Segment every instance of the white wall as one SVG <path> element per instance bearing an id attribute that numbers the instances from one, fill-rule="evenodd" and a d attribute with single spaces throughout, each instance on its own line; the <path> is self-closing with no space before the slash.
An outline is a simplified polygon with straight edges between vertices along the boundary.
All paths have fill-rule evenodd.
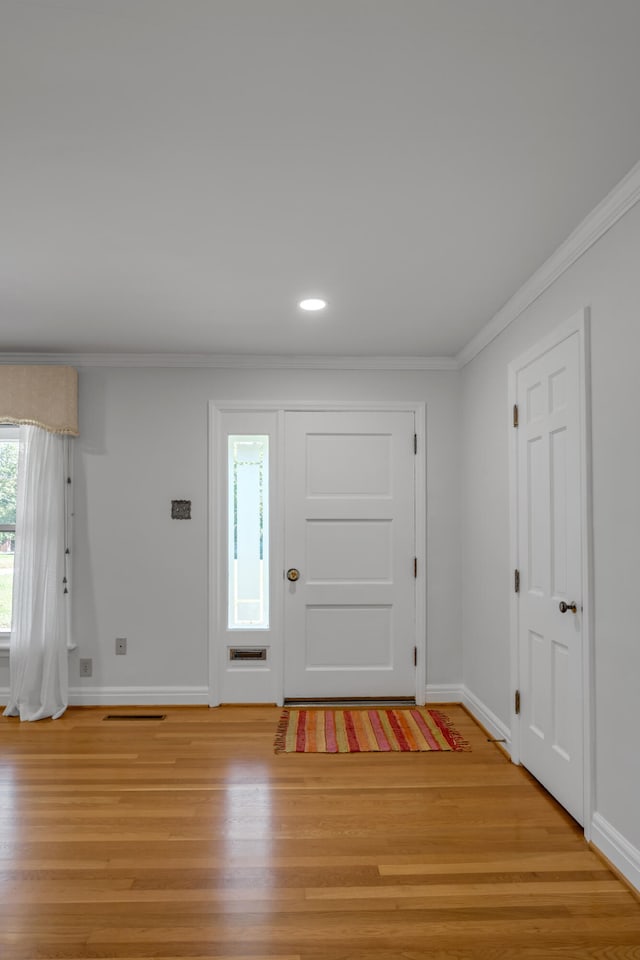
<path id="1" fill-rule="evenodd" d="M 427 404 L 428 683 L 454 686 L 463 681 L 470 694 L 505 726 L 510 723 L 509 606 L 512 573 L 509 561 L 507 366 L 511 360 L 585 305 L 591 310 L 595 596 L 595 744 L 596 782 L 594 839 L 636 885 L 640 885 L 640 766 L 637 738 L 640 727 L 640 644 L 635 597 L 640 580 L 638 479 L 640 474 L 638 357 L 640 344 L 640 207 L 635 207 L 461 372 L 409 372 L 82 368 L 80 372 L 81 436 L 75 445 L 74 635 L 81 649 L 70 658 L 72 687 L 86 691 L 87 703 L 101 691 L 131 691 L 134 703 L 141 688 L 177 689 L 176 697 L 207 687 L 207 401 L 340 400 L 425 400 Z M 170 521 L 168 508 L 172 498 L 193 500 L 193 521 Z M 94 678 L 80 682 L 77 656 L 93 657 Z M 128 636 L 129 652 L 125 658 L 114 655 L 114 637 Z M 8 685 L 8 660 L 0 658 L 0 689 Z"/>
<path id="2" fill-rule="evenodd" d="M 640 409 L 640 380 L 637 373 L 640 343 L 640 204 L 636 206 L 462 371 L 463 469 L 462 582 L 465 586 L 462 619 L 464 684 L 508 726 L 512 693 L 509 681 L 509 605 L 512 576 L 509 563 L 507 364 L 557 325 L 586 305 L 591 309 L 593 489 L 595 572 L 595 752 L 597 781 L 595 807 L 604 834 L 593 837 L 610 857 L 619 855 L 614 848 L 617 841 L 632 861 L 640 849 L 640 752 L 637 739 L 640 728 L 640 641 L 635 598 L 640 580 L 639 536 L 640 532 L 640 447 L 638 420 Z M 639 883 L 640 859 L 626 874 Z"/>
<path id="3" fill-rule="evenodd" d="M 140 701 L 140 689 L 149 687 L 147 702 L 157 701 L 156 687 L 166 703 L 170 687 L 179 702 L 187 696 L 206 703 L 208 626 L 207 515 L 208 401 L 421 400 L 427 403 L 428 573 L 427 674 L 430 684 L 460 683 L 462 679 L 458 585 L 459 553 L 459 374 L 454 371 L 415 372 L 288 370 L 232 370 L 81 367 L 80 372 L 80 437 L 75 441 L 73 633 L 80 649 L 70 657 L 70 682 L 75 702 Z M 170 499 L 192 499 L 192 521 L 170 520 Z M 93 658 L 93 678 L 81 680 L 78 675 L 78 657 Z M 128 655 L 115 656 L 113 642 L 118 635 L 128 637 Z M 8 660 L 0 660 L 0 687 L 8 686 Z"/>

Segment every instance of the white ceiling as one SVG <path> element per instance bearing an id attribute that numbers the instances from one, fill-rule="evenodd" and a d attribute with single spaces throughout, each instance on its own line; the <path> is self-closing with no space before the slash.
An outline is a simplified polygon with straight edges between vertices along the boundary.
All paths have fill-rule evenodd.
<path id="1" fill-rule="evenodd" d="M 0 351 L 187 352 L 288 355 L 453 356 L 477 333 L 640 157 L 640 2 L 636 0 L 0 0 Z M 300 296 L 320 294 L 331 302 L 324 315 L 302 315 L 295 305 Z"/>

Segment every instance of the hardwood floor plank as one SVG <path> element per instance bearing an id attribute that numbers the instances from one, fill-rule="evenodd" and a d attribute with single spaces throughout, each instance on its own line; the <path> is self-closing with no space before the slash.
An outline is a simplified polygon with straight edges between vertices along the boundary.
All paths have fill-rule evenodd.
<path id="1" fill-rule="evenodd" d="M 29 724 L 0 719 L 0 958 L 6 960 L 413 960 L 640 960 L 640 904 L 585 842 L 580 829 L 523 770 L 510 764 L 460 707 L 445 709 L 473 749 L 468 753 L 316 756 L 276 755 L 272 749 L 279 709 L 253 706 L 217 709 L 165 707 L 166 721 L 105 723 L 102 717 L 118 708 L 71 708 L 60 721 Z"/>
<path id="2" fill-rule="evenodd" d="M 446 863 L 439 861 L 435 863 L 424 863 L 380 864 L 379 871 L 381 876 L 416 876 L 437 873 L 441 874 L 450 873 L 456 874 L 489 872 L 496 873 L 510 872 L 517 868 L 517 872 L 549 870 L 559 870 L 602 869 L 602 861 L 588 849 L 579 852 L 562 855 L 554 854 L 538 855 L 518 854 L 509 859 L 497 860 L 493 859 Z"/>

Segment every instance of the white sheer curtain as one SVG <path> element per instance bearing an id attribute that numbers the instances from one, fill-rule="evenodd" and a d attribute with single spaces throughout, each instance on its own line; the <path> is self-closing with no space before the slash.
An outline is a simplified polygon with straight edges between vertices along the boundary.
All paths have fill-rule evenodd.
<path id="1" fill-rule="evenodd" d="M 66 437 L 34 426 L 21 426 L 18 478 L 12 634 L 10 652 L 10 696 L 5 715 L 31 721 L 49 717 L 56 718 L 64 714 L 68 701 L 68 610 L 65 574 L 65 533 Z"/>

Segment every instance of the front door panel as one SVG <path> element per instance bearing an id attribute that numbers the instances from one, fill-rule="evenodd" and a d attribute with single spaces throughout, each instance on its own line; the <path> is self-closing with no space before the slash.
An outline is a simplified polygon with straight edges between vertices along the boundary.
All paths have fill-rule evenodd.
<path id="1" fill-rule="evenodd" d="M 285 581 L 285 697 L 301 698 L 411 696 L 415 693 L 414 646 L 415 642 L 414 515 L 414 414 L 410 412 L 286 412 L 285 421 L 285 564 L 299 573 L 299 579 Z"/>

